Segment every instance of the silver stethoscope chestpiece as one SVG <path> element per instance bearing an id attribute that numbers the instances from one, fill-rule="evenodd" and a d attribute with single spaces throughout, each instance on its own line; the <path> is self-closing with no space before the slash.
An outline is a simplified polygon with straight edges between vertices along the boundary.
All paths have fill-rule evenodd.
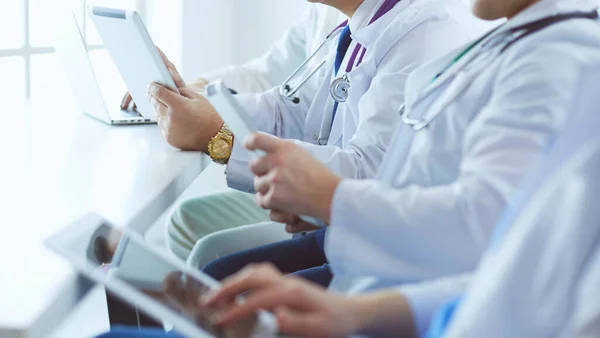
<path id="1" fill-rule="evenodd" d="M 335 79 L 334 79 L 330 86 L 330 94 L 334 101 L 341 103 L 347 100 L 350 87 L 351 87 L 348 75 L 347 73 Z"/>

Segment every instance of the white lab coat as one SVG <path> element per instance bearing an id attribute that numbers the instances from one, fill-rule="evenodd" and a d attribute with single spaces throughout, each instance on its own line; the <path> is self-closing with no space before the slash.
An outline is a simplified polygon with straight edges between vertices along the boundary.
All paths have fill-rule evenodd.
<path id="1" fill-rule="evenodd" d="M 555 25 L 517 42 L 500 55 L 499 50 L 506 44 L 506 33 L 509 28 L 568 9 L 555 0 L 542 0 L 511 20 L 488 39 L 489 44 L 480 44 L 469 52 L 436 80 L 432 80 L 463 48 L 432 62 L 413 73 L 406 84 L 406 112 L 413 118 L 430 118 L 439 113 L 426 128 L 413 133 L 408 126 L 402 126 L 394 138 L 377 180 L 345 180 L 339 186 L 334 197 L 332 209 L 332 224 L 327 235 L 326 252 L 335 277 L 332 288 L 343 291 L 428 279 L 473 270 L 485 249 L 498 218 L 524 177 L 561 131 L 568 116 L 567 107 L 576 89 L 580 68 L 600 62 L 600 28 L 589 20 L 575 20 Z M 370 280 L 356 281 L 357 276 L 375 276 Z"/>
<path id="2" fill-rule="evenodd" d="M 395 129 L 399 125 L 400 117 L 398 107 L 404 102 L 404 85 L 409 73 L 428 60 L 443 54 L 479 32 L 478 23 L 468 12 L 461 0 L 407 0 L 399 2 L 392 10 L 368 27 L 367 23 L 384 0 L 365 0 L 350 21 L 353 41 L 340 69 L 345 69 L 356 43 L 361 43 L 368 50 L 362 63 L 349 73 L 351 86 L 348 99 L 344 104 L 340 104 L 331 130 L 333 102 L 329 94 L 329 88 L 332 78 L 335 46 L 331 46 L 328 62 L 299 92 L 300 103 L 295 104 L 279 95 L 279 87 L 263 94 L 236 96 L 242 105 L 246 108 L 259 130 L 287 139 L 294 139 L 337 174 L 344 177 L 359 178 L 369 178 L 375 175 Z M 236 140 L 226 171 L 229 187 L 253 193 L 253 175 L 248 168 L 249 155 L 241 144 L 241 140 Z M 326 142 L 326 146 L 319 146 L 319 140 Z"/>
<path id="3" fill-rule="evenodd" d="M 600 67 L 585 70 L 581 85 L 577 87 L 579 94 L 570 111 L 573 116 L 565 132 L 560 138 L 549 159 L 542 164 L 532 179 L 530 192 L 526 192 L 522 203 L 514 207 L 514 215 L 509 212 L 504 222 L 499 225 L 498 240 L 505 233 L 500 245 L 489 250 L 472 280 L 467 294 L 447 332 L 447 338 L 504 337 L 524 338 L 535 337 L 600 337 L 600 209 L 598 205 L 600 190 L 600 139 L 597 132 L 600 127 L 600 99 L 597 94 L 600 87 Z"/>
<path id="4" fill-rule="evenodd" d="M 531 281 L 551 279 L 538 274 L 550 271 L 560 278 L 570 279 L 581 265 L 555 263 L 557 254 L 564 257 L 559 259 L 573 259 L 573 255 L 581 253 L 576 246 L 569 248 L 569 244 L 578 241 L 577 236 L 587 237 L 587 232 L 570 225 L 576 220 L 583 220 L 581 211 L 570 209 L 568 203 L 559 203 L 548 206 L 547 197 L 562 198 L 579 203 L 580 197 L 558 193 L 552 196 L 550 192 L 559 181 L 573 182 L 572 172 L 579 160 L 573 160 L 578 151 L 587 144 L 600 141 L 597 137 L 600 126 L 600 97 L 596 94 L 600 84 L 600 67 L 583 70 L 583 76 L 576 90 L 576 97 L 568 108 L 569 118 L 564 132 L 560 134 L 550 153 L 539 162 L 516 197 L 512 199 L 496 227 L 492 240 L 474 281 L 470 273 L 412 284 L 405 284 L 397 289 L 409 300 L 419 333 L 423 335 L 429 328 L 433 314 L 450 300 L 464 294 L 473 281 L 474 296 L 467 298 L 466 307 L 468 315 L 457 321 L 457 327 L 461 328 L 457 337 L 469 337 L 463 329 L 473 327 L 473 323 L 481 324 L 478 328 L 490 331 L 485 337 L 492 337 L 494 332 L 507 337 L 519 337 L 516 331 L 508 331 L 523 325 L 537 326 L 536 320 L 532 320 L 513 310 L 517 302 L 524 301 L 535 307 L 541 307 L 537 300 L 527 298 L 522 294 L 536 294 L 532 290 L 539 286 Z M 576 290 L 573 285 L 558 281 L 554 284 L 566 287 L 550 297 L 559 296 L 557 301 L 566 302 L 575 294 L 565 295 L 566 290 Z M 555 266 L 560 272 L 555 271 L 549 266 L 544 269 L 530 269 L 531 265 L 543 266 L 549 264 Z M 557 322 L 569 320 L 568 316 L 557 315 L 553 320 Z M 512 323 L 501 330 L 494 329 L 506 323 Z M 472 337 L 481 337 L 481 331 L 475 331 Z M 567 237 L 563 230 L 550 227 L 562 227 L 569 232 Z M 545 235 L 539 235 L 534 231 L 538 227 Z M 504 236 L 510 231 L 514 231 L 517 235 Z M 498 296 L 504 301 L 497 302 L 492 299 Z M 501 289 L 502 295 L 492 295 Z M 516 308 L 531 311 L 525 307 L 516 306 Z M 535 209 L 532 205 L 544 205 Z M 499 320 L 503 316 L 512 318 Z M 514 283 L 503 282 L 512 279 Z M 471 311 L 472 307 L 480 310 Z M 546 202 L 535 201 L 541 199 Z"/>
<path id="5" fill-rule="evenodd" d="M 298 22 L 285 32 L 281 39 L 272 45 L 268 52 L 258 58 L 241 65 L 231 66 L 206 74 L 200 77 L 210 81 L 221 79 L 230 87 L 241 93 L 260 93 L 279 85 L 305 60 L 312 54 L 334 28 L 347 18 L 336 9 L 320 4 L 311 4 Z M 323 59 L 325 55 L 313 58 L 312 66 Z"/>

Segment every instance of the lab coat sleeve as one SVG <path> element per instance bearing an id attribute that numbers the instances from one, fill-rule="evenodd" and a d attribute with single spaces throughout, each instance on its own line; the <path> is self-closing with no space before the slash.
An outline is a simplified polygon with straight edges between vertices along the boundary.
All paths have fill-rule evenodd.
<path id="1" fill-rule="evenodd" d="M 316 37 L 308 36 L 311 32 L 312 28 L 318 20 L 318 12 L 313 4 L 303 15 L 300 21 L 287 30 L 284 34 L 265 54 L 242 65 L 230 66 L 204 75 L 200 77 L 210 81 L 221 79 L 231 88 L 235 90 L 239 93 L 260 93 L 279 85 L 306 59 L 309 46 L 309 41 Z"/>
<path id="2" fill-rule="evenodd" d="M 540 157 L 552 144 L 553 140 L 562 129 L 568 115 L 568 106 L 576 89 L 583 58 L 566 48 L 564 44 L 568 39 L 559 35 L 559 42 L 546 41 L 542 43 L 516 44 L 504 54 L 499 72 L 494 79 L 494 90 L 486 105 L 465 130 L 461 152 L 462 157 L 457 178 L 448 184 L 433 186 L 419 186 L 409 183 L 398 189 L 374 180 L 345 180 L 337 188 L 332 205 L 332 221 L 327 240 L 327 254 L 335 273 L 360 270 L 362 274 L 402 280 L 424 279 L 473 269 L 487 245 L 492 231 L 508 201 Z M 357 243 L 369 242 L 363 250 L 353 250 Z M 541 32 L 536 36 L 541 38 L 546 32 Z"/>
<path id="3" fill-rule="evenodd" d="M 404 295 L 410 305 L 418 335 L 420 337 L 425 337 L 432 320 L 440 308 L 448 302 L 461 295 L 466 291 L 472 277 L 470 273 L 466 273 L 413 284 L 404 284 L 396 289 Z"/>
<path id="4" fill-rule="evenodd" d="M 600 301 L 598 301 L 598 295 L 600 295 L 600 243 L 595 247 L 595 252 L 591 255 L 586 265 L 582 268 L 579 282 L 574 290 L 575 302 L 572 318 L 567 330 L 560 337 L 589 338 L 597 337 L 600 332 Z"/>

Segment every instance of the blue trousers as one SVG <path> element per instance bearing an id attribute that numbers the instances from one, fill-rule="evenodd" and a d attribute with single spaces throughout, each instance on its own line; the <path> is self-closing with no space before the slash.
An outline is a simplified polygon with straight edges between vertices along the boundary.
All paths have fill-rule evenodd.
<path id="1" fill-rule="evenodd" d="M 261 247 L 243 251 L 219 258 L 205 266 L 202 270 L 217 280 L 221 280 L 239 271 L 247 265 L 253 263 L 269 262 L 273 264 L 282 272 L 288 274 L 293 274 L 304 278 L 314 283 L 327 287 L 332 279 L 332 275 L 328 265 L 324 250 L 324 244 L 326 229 L 320 229 L 316 231 L 302 236 L 298 236 L 288 240 L 267 245 Z"/>

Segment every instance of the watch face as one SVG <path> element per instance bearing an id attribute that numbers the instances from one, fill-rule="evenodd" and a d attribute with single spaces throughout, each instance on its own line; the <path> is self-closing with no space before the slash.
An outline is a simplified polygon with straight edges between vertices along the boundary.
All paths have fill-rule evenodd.
<path id="1" fill-rule="evenodd" d="M 226 157 L 229 153 L 231 150 L 231 146 L 229 142 L 227 140 L 223 139 L 217 139 L 212 145 L 212 152 L 215 156 L 220 158 L 222 157 Z"/>

